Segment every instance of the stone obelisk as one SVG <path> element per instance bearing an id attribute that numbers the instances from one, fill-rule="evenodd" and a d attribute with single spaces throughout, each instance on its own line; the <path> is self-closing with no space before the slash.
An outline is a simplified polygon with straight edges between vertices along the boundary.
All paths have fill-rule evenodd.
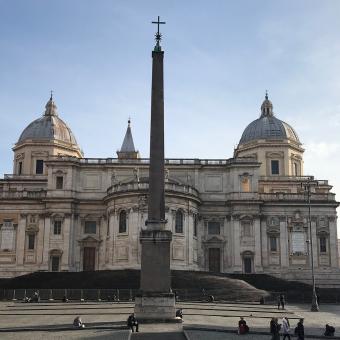
<path id="1" fill-rule="evenodd" d="M 141 250 L 141 273 L 140 294 L 137 295 L 135 301 L 135 312 L 137 319 L 147 321 L 166 321 L 175 319 L 175 299 L 171 289 L 170 252 L 170 246 L 172 238 L 172 232 L 165 229 L 166 222 L 165 218 L 164 167 L 164 94 L 163 65 L 164 53 L 161 48 L 160 44 L 161 36 L 159 32 L 159 25 L 166 22 L 160 22 L 158 17 L 158 30 L 156 34 L 156 45 L 152 53 L 152 79 L 151 112 L 150 151 L 149 184 L 148 207 L 148 218 L 146 222 L 146 229 L 142 230 L 140 234 Z"/>

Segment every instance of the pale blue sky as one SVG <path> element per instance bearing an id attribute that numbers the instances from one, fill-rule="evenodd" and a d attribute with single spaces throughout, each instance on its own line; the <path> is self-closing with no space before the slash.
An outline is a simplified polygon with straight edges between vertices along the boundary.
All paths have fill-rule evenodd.
<path id="1" fill-rule="evenodd" d="M 60 115 L 71 127 L 87 157 L 115 157 L 115 151 L 120 148 L 126 128 L 127 119 L 131 115 L 134 140 L 143 157 L 148 157 L 151 74 L 151 53 L 156 26 L 149 24 L 159 15 L 168 23 L 162 27 L 165 67 L 166 157 L 230 158 L 247 124 L 258 117 L 265 90 L 268 89 L 277 117 L 289 123 L 296 129 L 305 148 L 305 173 L 314 175 L 320 179 L 329 179 L 336 192 L 340 190 L 339 168 L 340 138 L 340 0 L 227 1 L 155 1 L 21 0 L 0 0 L 0 116 L 0 174 L 12 172 L 12 148 L 24 127 L 42 114 L 50 89 L 54 90 Z"/>

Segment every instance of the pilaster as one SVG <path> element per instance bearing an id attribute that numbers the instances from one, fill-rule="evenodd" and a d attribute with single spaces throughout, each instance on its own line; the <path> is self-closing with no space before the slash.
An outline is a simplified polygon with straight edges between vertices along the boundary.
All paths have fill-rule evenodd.
<path id="1" fill-rule="evenodd" d="M 261 241 L 261 231 L 260 218 L 258 217 L 254 219 L 254 227 L 255 247 L 255 254 L 254 263 L 255 271 L 256 273 L 261 272 L 263 271 L 261 255 L 261 248 L 262 250 Z"/>

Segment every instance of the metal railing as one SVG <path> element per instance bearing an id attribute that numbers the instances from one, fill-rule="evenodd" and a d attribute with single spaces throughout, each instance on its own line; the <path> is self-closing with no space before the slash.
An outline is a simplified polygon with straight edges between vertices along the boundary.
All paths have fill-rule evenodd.
<path id="1" fill-rule="evenodd" d="M 26 301 L 33 296 L 35 292 L 38 292 L 40 301 L 62 301 L 66 299 L 71 302 L 96 302 L 100 301 L 107 302 L 133 302 L 139 291 L 136 289 L 0 289 L 0 301 Z M 287 303 L 309 303 L 311 298 L 311 292 L 307 291 L 273 291 L 265 293 L 262 291 L 257 292 L 253 290 L 251 292 L 247 289 L 231 290 L 227 289 L 173 289 L 177 301 L 209 301 L 212 295 L 215 301 L 238 302 L 260 302 L 262 295 L 266 304 L 276 304 L 280 294 L 284 294 Z M 328 290 L 328 293 L 320 293 L 320 303 L 335 304 L 340 304 L 340 294 L 339 290 Z"/>

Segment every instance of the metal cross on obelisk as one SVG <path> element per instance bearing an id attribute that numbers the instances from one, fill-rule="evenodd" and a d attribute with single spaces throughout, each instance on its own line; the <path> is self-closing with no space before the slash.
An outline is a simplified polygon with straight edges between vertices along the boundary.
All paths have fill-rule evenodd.
<path id="1" fill-rule="evenodd" d="M 170 247 L 172 239 L 172 232 L 165 228 L 167 222 L 165 218 L 164 161 L 164 97 L 163 64 L 164 53 L 161 49 L 160 43 L 161 37 L 159 30 L 159 25 L 166 23 L 160 21 L 159 16 L 157 21 L 151 23 L 158 24 L 158 30 L 156 34 L 156 45 L 152 53 L 152 76 L 151 109 L 150 148 L 149 183 L 148 206 L 148 218 L 146 222 L 146 228 L 141 230 L 140 234 L 141 250 L 141 275 L 140 292 L 135 299 L 135 311 L 137 319 L 141 320 L 155 320 L 160 321 L 175 320 L 175 299 L 171 289 L 170 252 Z"/>
<path id="2" fill-rule="evenodd" d="M 160 21 L 160 16 L 158 16 L 158 20 L 156 21 L 152 21 L 152 24 L 157 24 L 157 33 L 155 34 L 155 38 L 156 42 L 155 51 L 158 50 L 160 50 L 160 43 L 162 36 L 162 35 L 159 31 L 159 25 L 162 24 L 166 24 L 166 22 L 162 21 Z"/>

